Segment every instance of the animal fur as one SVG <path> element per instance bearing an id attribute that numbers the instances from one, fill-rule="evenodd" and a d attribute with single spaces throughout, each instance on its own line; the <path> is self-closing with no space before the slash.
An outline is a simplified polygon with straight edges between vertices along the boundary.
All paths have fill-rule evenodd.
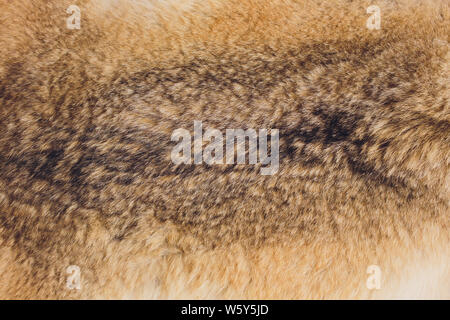
<path id="1" fill-rule="evenodd" d="M 450 202 L 450 117 L 449 62 L 450 8 L 447 0 L 350 1 L 274 0 L 57 0 L 0 1 L 0 235 L 0 297 L 4 299 L 183 298 L 291 299 L 450 298 L 449 206 Z M 172 132 L 179 127 L 191 130 L 194 119 L 203 122 L 204 128 L 275 128 L 280 130 L 280 170 L 273 176 L 261 176 L 255 165 L 174 165 L 170 158 Z M 375 3 L 381 8 L 381 30 L 368 30 L 366 8 Z M 74 3 L 81 8 L 81 30 L 66 28 L 67 8 Z M 371 291 L 366 285 L 369 265 L 378 265 L 382 273 L 381 289 Z M 72 290 L 66 286 L 68 265 L 80 266 L 81 290 Z"/>

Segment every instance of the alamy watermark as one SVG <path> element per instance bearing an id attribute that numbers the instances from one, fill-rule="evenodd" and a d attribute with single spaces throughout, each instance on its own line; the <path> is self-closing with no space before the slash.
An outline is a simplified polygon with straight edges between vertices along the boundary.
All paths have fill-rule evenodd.
<path id="1" fill-rule="evenodd" d="M 369 276 L 366 281 L 366 287 L 370 290 L 377 290 L 381 289 L 382 272 L 380 267 L 377 265 L 371 265 L 367 267 L 366 273 L 370 275 Z"/>
<path id="2" fill-rule="evenodd" d="M 70 15 L 66 20 L 66 25 L 68 29 L 73 30 L 77 30 L 81 29 L 81 9 L 76 5 L 71 5 L 66 9 L 66 13 Z M 371 15 L 366 22 L 366 27 L 370 30 L 381 30 L 381 11 L 379 6 L 375 5 L 372 5 L 366 8 L 366 13 Z"/>
<path id="3" fill-rule="evenodd" d="M 66 272 L 68 276 L 66 280 L 66 287 L 70 290 L 80 290 L 81 288 L 81 270 L 79 266 L 75 265 L 69 265 L 71 266 L 67 267 Z"/>
<path id="4" fill-rule="evenodd" d="M 66 25 L 68 29 L 73 30 L 77 29 L 78 31 L 81 27 L 81 11 L 79 7 L 75 5 L 71 5 L 66 9 L 67 14 L 71 14 L 69 15 L 71 16 L 66 19 Z"/>
<path id="5" fill-rule="evenodd" d="M 370 5 L 366 10 L 367 13 L 372 15 L 367 19 L 366 23 L 366 27 L 370 30 L 380 30 L 381 28 L 381 11 L 379 6 L 375 5 Z"/>
<path id="6" fill-rule="evenodd" d="M 178 143 L 173 149 L 171 153 L 172 162 L 177 165 L 182 164 L 194 164 L 198 165 L 205 163 L 209 165 L 228 164 L 234 164 L 236 159 L 237 164 L 246 164 L 246 154 L 248 154 L 248 163 L 255 165 L 259 163 L 262 166 L 260 171 L 261 175 L 272 175 L 278 172 L 279 166 L 279 129 L 270 129 L 270 156 L 268 150 L 268 129 L 259 129 L 258 132 L 254 129 L 226 129 L 224 138 L 223 133 L 217 129 L 209 128 L 203 134 L 203 125 L 201 121 L 194 121 L 194 126 L 193 149 L 192 146 L 192 138 L 191 134 L 188 130 L 181 128 L 175 130 L 172 135 L 171 140 Z M 210 142 L 204 149 L 203 142 Z M 248 152 L 246 152 L 246 141 L 248 141 Z M 224 141 L 225 143 L 225 162 L 224 159 Z M 192 159 L 192 149 L 194 154 Z"/>

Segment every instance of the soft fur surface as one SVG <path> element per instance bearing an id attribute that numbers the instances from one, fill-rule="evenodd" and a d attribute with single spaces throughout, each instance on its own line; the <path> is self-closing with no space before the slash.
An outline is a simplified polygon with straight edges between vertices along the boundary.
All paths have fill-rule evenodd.
<path id="1" fill-rule="evenodd" d="M 450 298 L 449 206 L 450 202 L 450 148 L 449 61 L 450 9 L 448 0 L 351 1 L 275 0 L 158 0 L 0 1 L 0 235 L 0 297 L 8 299 L 178 298 L 255 299 Z M 275 128 L 280 130 L 280 169 L 274 176 L 261 176 L 257 165 L 174 165 L 170 159 L 172 131 L 181 127 L 192 131 L 193 120 L 202 120 L 204 128 Z M 381 8 L 381 30 L 366 29 L 367 7 L 375 3 Z M 380 290 L 367 289 L 367 266 L 376 264 L 383 271 Z M 81 8 L 81 30 L 66 29 L 67 9 L 73 3 Z M 66 288 L 67 266 L 78 265 L 81 271 L 81 290 Z"/>

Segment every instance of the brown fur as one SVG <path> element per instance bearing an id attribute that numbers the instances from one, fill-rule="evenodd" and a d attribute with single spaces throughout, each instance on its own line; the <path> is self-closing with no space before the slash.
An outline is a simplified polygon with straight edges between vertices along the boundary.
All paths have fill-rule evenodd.
<path id="1" fill-rule="evenodd" d="M 0 1 L 0 262 L 0 298 L 341 298 L 450 298 L 449 206 L 450 202 L 450 160 L 449 54 L 450 10 L 448 1 L 378 1 L 382 17 L 381 31 L 366 29 L 368 1 L 257 0 L 109 1 Z M 192 129 L 193 120 L 201 120 L 206 128 L 276 128 L 280 130 L 280 171 L 272 176 L 261 176 L 256 165 L 175 165 L 170 161 L 171 133 L 178 128 Z M 380 291 L 366 289 L 367 266 L 377 264 L 384 274 Z M 81 30 L 66 29 L 67 7 L 76 3 L 82 10 Z M 70 264 L 81 267 L 82 290 L 68 290 L 66 269 Z"/>

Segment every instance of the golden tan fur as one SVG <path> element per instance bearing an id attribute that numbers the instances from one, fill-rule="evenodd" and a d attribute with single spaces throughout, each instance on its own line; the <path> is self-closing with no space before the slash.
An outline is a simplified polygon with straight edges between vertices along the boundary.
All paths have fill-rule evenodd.
<path id="1" fill-rule="evenodd" d="M 9 299 L 90 298 L 235 298 L 239 299 L 328 298 L 450 298 L 449 206 L 450 202 L 450 151 L 449 60 L 450 10 L 448 1 L 377 1 L 381 9 L 381 30 L 366 29 L 368 1 L 256 0 L 199 0 L 165 1 L 149 0 L 53 1 L 35 0 L 23 2 L 0 0 L 0 253 L 0 297 Z M 276 128 L 280 130 L 280 170 L 274 176 L 261 176 L 256 165 L 175 165 L 170 161 L 171 133 L 179 127 L 191 130 L 194 119 L 211 128 Z M 81 30 L 66 29 L 67 6 L 77 4 L 82 12 Z M 366 288 L 367 266 L 378 265 L 383 275 L 380 291 Z M 77 264 L 81 270 L 81 291 L 66 288 L 66 267 Z"/>

